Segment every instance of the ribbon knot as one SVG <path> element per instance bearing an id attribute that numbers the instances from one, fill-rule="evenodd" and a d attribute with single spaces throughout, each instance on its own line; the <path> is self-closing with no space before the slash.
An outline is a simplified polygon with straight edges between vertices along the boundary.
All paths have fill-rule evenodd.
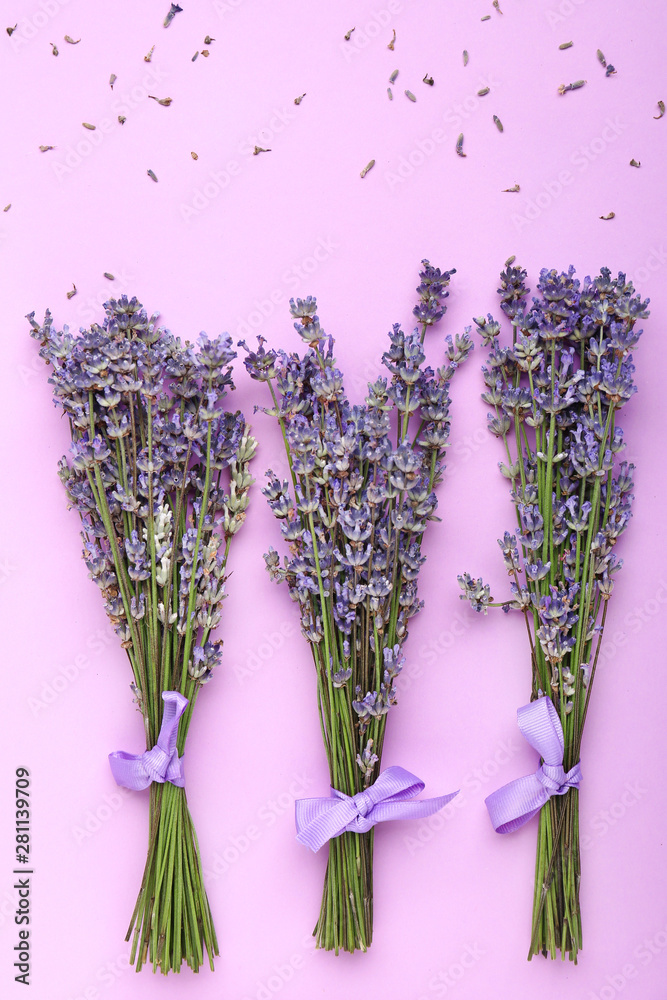
<path id="1" fill-rule="evenodd" d="M 549 793 L 549 795 L 565 795 L 569 787 L 575 787 L 581 779 L 581 773 L 579 764 L 575 765 L 570 771 L 566 773 L 562 765 L 551 765 L 543 763 L 539 769 L 535 772 L 536 777 Z"/>
<path id="2" fill-rule="evenodd" d="M 494 829 L 499 833 L 508 833 L 518 829 L 536 815 L 552 795 L 565 795 L 570 788 L 578 788 L 582 778 L 580 763 L 576 764 L 566 773 L 563 766 L 564 742 L 561 722 L 550 698 L 545 696 L 519 709 L 517 713 L 518 725 L 525 739 L 540 755 L 543 762 L 533 774 L 516 779 L 492 793 L 485 801 Z"/>
<path id="3" fill-rule="evenodd" d="M 359 820 L 365 819 L 375 803 L 369 794 L 365 791 L 354 794 L 353 801 L 358 814 Z"/>
<path id="4" fill-rule="evenodd" d="M 154 781 L 161 783 L 168 781 L 179 787 L 184 787 L 183 757 L 178 757 L 177 742 L 178 723 L 188 703 L 188 699 L 176 691 L 168 691 L 161 693 L 164 704 L 163 718 L 158 739 L 155 746 L 139 755 L 118 751 L 109 754 L 109 760 L 112 773 L 117 784 L 134 790 L 141 790 L 147 787 Z"/>
<path id="5" fill-rule="evenodd" d="M 150 751 L 145 751 L 141 758 L 145 770 L 151 781 L 165 782 L 164 781 L 173 757 L 157 743 Z"/>
<path id="6" fill-rule="evenodd" d="M 295 805 L 295 814 L 298 842 L 317 851 L 329 840 L 346 832 L 366 833 L 377 823 L 392 820 L 427 817 L 443 808 L 459 792 L 417 801 L 415 797 L 425 789 L 424 783 L 409 771 L 397 766 L 391 766 L 381 773 L 373 784 L 366 789 L 351 796 L 332 788 L 330 796 L 296 800 Z"/>

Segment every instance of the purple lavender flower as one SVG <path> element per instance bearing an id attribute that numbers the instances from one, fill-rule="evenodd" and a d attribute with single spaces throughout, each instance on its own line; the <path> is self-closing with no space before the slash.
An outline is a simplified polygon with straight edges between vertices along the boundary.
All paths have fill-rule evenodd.
<path id="1" fill-rule="evenodd" d="M 459 585 L 463 592 L 462 598 L 468 601 L 476 612 L 486 614 L 492 601 L 489 585 L 485 584 L 481 578 L 477 579 L 471 577 L 467 572 L 457 577 Z"/>

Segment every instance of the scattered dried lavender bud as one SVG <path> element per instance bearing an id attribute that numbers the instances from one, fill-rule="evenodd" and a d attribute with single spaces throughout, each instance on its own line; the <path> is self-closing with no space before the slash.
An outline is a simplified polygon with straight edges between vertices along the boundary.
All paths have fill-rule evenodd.
<path id="1" fill-rule="evenodd" d="M 469 59 L 469 54 L 467 50 L 463 50 L 463 63 L 464 67 L 468 65 Z"/>
<path id="2" fill-rule="evenodd" d="M 70 36 L 68 35 L 64 35 L 64 40 L 68 43 L 73 45 L 77 44 L 82 40 L 80 39 L 75 40 Z"/>
<path id="3" fill-rule="evenodd" d="M 397 30 L 393 29 L 393 36 L 390 42 L 387 46 L 389 50 L 394 51 L 395 44 L 396 38 L 396 31 Z"/>
<path id="4" fill-rule="evenodd" d="M 463 146 L 464 136 L 462 132 L 458 137 L 456 144 L 456 152 L 458 156 L 464 157 L 468 155 L 463 151 Z"/>
<path id="5" fill-rule="evenodd" d="M 113 73 L 110 75 L 109 84 L 111 89 L 113 90 L 114 84 L 115 83 L 117 79 L 117 75 Z"/>
<path id="6" fill-rule="evenodd" d="M 151 62 L 153 53 L 155 49 L 155 45 L 153 45 L 149 51 L 144 57 L 144 61 L 148 63 L 150 63 Z"/>
<path id="7" fill-rule="evenodd" d="M 204 45 L 209 45 L 216 40 L 216 39 L 210 36 L 211 35 L 206 35 L 204 41 Z"/>
<path id="8" fill-rule="evenodd" d="M 481 20 L 482 22 L 487 21 L 491 19 L 491 17 L 490 15 L 486 15 L 481 18 Z"/>
<path id="9" fill-rule="evenodd" d="M 77 293 L 77 289 L 75 284 L 73 282 L 72 286 L 72 290 L 68 291 L 66 294 L 67 299 L 69 300 L 74 297 Z"/>
<path id="10" fill-rule="evenodd" d="M 598 60 L 604 68 L 607 65 L 606 60 L 604 55 L 600 49 L 597 49 L 597 56 Z"/>
<path id="11" fill-rule="evenodd" d="M 564 50 L 569 48 L 573 46 L 573 42 L 572 41 L 568 41 L 560 44 L 559 47 L 560 50 Z"/>
<path id="12" fill-rule="evenodd" d="M 373 167 L 375 164 L 375 160 L 373 159 L 360 171 L 360 177 L 363 179 L 366 175 Z"/>
<path id="13" fill-rule="evenodd" d="M 579 89 L 585 85 L 587 81 L 583 80 L 579 80 L 572 83 L 565 85 L 566 84 L 561 84 L 558 89 L 558 93 L 562 95 L 569 91 Z"/>
<path id="14" fill-rule="evenodd" d="M 84 128 L 88 129 L 89 130 L 96 130 L 96 126 L 92 124 L 85 122 L 82 123 L 82 124 Z"/>
<path id="15" fill-rule="evenodd" d="M 430 86 L 434 86 L 434 80 L 432 76 L 428 75 L 428 73 L 424 76 L 423 81 L 424 83 Z"/>
<path id="16" fill-rule="evenodd" d="M 632 158 L 629 165 L 638 168 L 641 166 L 641 162 L 636 160 Z"/>
<path id="17" fill-rule="evenodd" d="M 172 3 L 169 11 L 164 20 L 163 25 L 165 28 L 169 26 L 172 21 L 177 13 L 182 12 L 183 8 L 182 8 L 177 4 Z"/>
<path id="18" fill-rule="evenodd" d="M 615 75 L 617 71 L 616 71 L 615 67 L 611 64 L 608 64 L 606 70 L 605 76 L 610 77 L 611 75 Z"/>
<path id="19" fill-rule="evenodd" d="M 117 121 L 122 125 L 124 124 L 126 120 L 126 116 L 122 115 L 119 115 Z"/>
<path id="20" fill-rule="evenodd" d="M 59 55 L 59 51 L 57 47 L 54 43 L 48 43 L 51 45 L 52 49 L 52 55 L 57 57 Z"/>
<path id="21" fill-rule="evenodd" d="M 3 210 L 5 213 L 9 211 L 11 207 L 11 203 L 7 204 Z"/>
<path id="22" fill-rule="evenodd" d="M 501 133 L 505 130 L 501 121 L 497 115 L 493 115 L 493 120 L 496 126 Z"/>
<path id="23" fill-rule="evenodd" d="M 256 145 L 254 148 L 253 153 L 255 156 L 261 153 L 272 151 L 271 149 L 268 149 L 260 147 Z"/>
<path id="24" fill-rule="evenodd" d="M 505 262 L 505 267 L 508 267 L 512 265 L 516 259 L 516 255 L 511 255 Z"/>
<path id="25" fill-rule="evenodd" d="M 409 90 L 405 90 L 405 95 L 410 101 L 415 102 L 417 100 L 414 94 L 410 91 Z"/>
<path id="26" fill-rule="evenodd" d="M 147 174 L 153 181 L 157 183 L 158 179 L 152 169 L 147 169 Z"/>
<path id="27" fill-rule="evenodd" d="M 600 216 L 599 218 L 606 221 L 610 220 L 614 218 L 615 218 L 615 212 L 612 211 L 606 215 Z"/>
<path id="28" fill-rule="evenodd" d="M 507 189 L 503 189 L 501 193 L 519 193 L 520 191 L 520 186 L 517 182 L 513 187 Z"/>
<path id="29" fill-rule="evenodd" d="M 10 38 L 12 34 L 17 30 L 18 24 L 16 24 L 12 27 L 8 27 L 6 28 L 6 32 Z"/>
<path id="30" fill-rule="evenodd" d="M 357 29 L 354 27 L 348 31 L 344 36 L 345 40 L 349 41 L 351 38 L 351 34 Z"/>
<path id="31" fill-rule="evenodd" d="M 499 14 L 503 13 L 499 5 L 499 0 L 493 0 L 493 7 L 497 10 Z"/>
<path id="32" fill-rule="evenodd" d="M 387 90 L 387 92 L 389 100 L 393 100 L 393 95 L 392 91 L 390 87 L 388 87 Z"/>
<path id="33" fill-rule="evenodd" d="M 191 154 L 192 159 L 194 160 L 198 160 L 198 155 L 196 152 L 192 151 Z"/>
<path id="34" fill-rule="evenodd" d="M 477 92 L 477 96 L 481 97 L 485 96 L 490 92 L 490 88 L 488 87 L 484 87 Z"/>
<path id="35" fill-rule="evenodd" d="M 294 99 L 294 104 L 298 106 L 306 95 L 306 93 L 303 94 Z"/>
<path id="36" fill-rule="evenodd" d="M 208 58 L 209 54 L 210 54 L 208 49 L 205 49 L 201 50 L 201 55 L 206 58 Z"/>
<path id="37" fill-rule="evenodd" d="M 391 74 L 389 78 L 389 83 L 393 85 L 395 82 L 399 74 L 399 69 L 395 69 Z"/>
<path id="38" fill-rule="evenodd" d="M 42 152 L 50 151 L 54 149 L 55 149 L 55 147 L 51 145 L 40 145 L 38 149 Z"/>
<path id="39" fill-rule="evenodd" d="M 196 61 L 199 55 L 199 51 L 196 51 L 192 58 L 192 62 Z"/>
<path id="40" fill-rule="evenodd" d="M 116 277 L 112 274 L 108 272 L 104 272 L 103 275 L 107 280 L 114 281 Z"/>
<path id="41" fill-rule="evenodd" d="M 158 103 L 159 105 L 169 107 L 173 99 L 169 97 L 167 98 L 160 99 L 152 95 L 148 95 L 149 99 L 152 99 Z"/>

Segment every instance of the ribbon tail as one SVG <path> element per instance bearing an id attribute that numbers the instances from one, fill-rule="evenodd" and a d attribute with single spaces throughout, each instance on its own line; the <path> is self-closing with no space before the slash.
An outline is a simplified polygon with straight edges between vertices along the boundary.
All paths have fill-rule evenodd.
<path id="1" fill-rule="evenodd" d="M 460 792 L 458 791 L 441 796 L 408 801 L 384 801 L 377 804 L 370 812 L 367 818 L 375 824 L 382 822 L 398 820 L 419 819 L 432 815 L 444 808 Z"/>
<path id="2" fill-rule="evenodd" d="M 551 700 L 548 696 L 544 696 L 518 709 L 517 714 L 517 724 L 526 741 L 537 751 L 542 759 L 549 765 L 563 765 L 564 741 L 561 721 Z"/>
<path id="3" fill-rule="evenodd" d="M 157 742 L 157 746 L 164 750 L 168 757 L 169 761 L 165 775 L 165 779 L 178 787 L 184 787 L 185 783 L 183 764 L 183 757 L 178 757 L 177 742 L 179 721 L 188 704 L 188 699 L 176 691 L 167 691 L 162 694 L 165 707 L 160 731 Z"/>
<path id="4" fill-rule="evenodd" d="M 157 741 L 157 745 L 171 758 L 176 750 L 176 746 L 178 730 L 178 723 L 188 704 L 188 699 L 176 691 L 164 691 L 162 695 L 164 706 L 162 722 Z"/>
<path id="5" fill-rule="evenodd" d="M 117 785 L 133 790 L 142 790 L 149 786 L 152 779 L 147 773 L 142 760 L 142 755 L 129 754 L 123 751 L 116 751 L 108 755 L 109 762 L 113 777 Z"/>
<path id="6" fill-rule="evenodd" d="M 356 809 L 352 799 L 346 796 L 345 798 L 338 797 L 297 799 L 295 803 L 295 818 L 298 842 L 316 852 L 328 841 L 344 832 L 356 815 Z"/>
<path id="7" fill-rule="evenodd" d="M 413 799 L 424 791 L 425 785 L 421 779 L 400 766 L 392 765 L 380 773 L 375 782 L 365 791 L 375 803 Z"/>
<path id="8" fill-rule="evenodd" d="M 534 773 L 514 780 L 490 794 L 484 801 L 495 831 L 502 834 L 514 832 L 535 816 L 549 799 L 549 793 Z"/>
<path id="9" fill-rule="evenodd" d="M 163 717 L 157 741 L 154 747 L 140 755 L 132 754 L 122 751 L 111 752 L 108 757 L 113 777 L 118 785 L 134 790 L 143 790 L 154 781 L 161 782 L 168 781 L 182 788 L 185 783 L 183 767 L 183 758 L 178 756 L 177 746 L 178 724 L 188 704 L 188 699 L 177 691 L 164 691 L 162 695 L 164 706 Z"/>

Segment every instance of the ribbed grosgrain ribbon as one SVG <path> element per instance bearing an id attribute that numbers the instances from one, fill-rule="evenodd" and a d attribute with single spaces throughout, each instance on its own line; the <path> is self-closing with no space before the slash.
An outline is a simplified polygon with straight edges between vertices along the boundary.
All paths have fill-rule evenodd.
<path id="1" fill-rule="evenodd" d="M 346 831 L 360 833 L 368 832 L 376 823 L 392 820 L 422 818 L 433 814 L 443 808 L 458 792 L 422 800 L 413 799 L 425 789 L 425 783 L 408 771 L 398 766 L 391 766 L 382 772 L 372 785 L 352 797 L 332 788 L 330 796 L 295 800 L 297 840 L 317 852 L 326 842 Z"/>
<path id="2" fill-rule="evenodd" d="M 536 772 L 512 781 L 494 792 L 486 798 L 485 802 L 495 831 L 502 834 L 512 832 L 522 826 L 537 814 L 552 795 L 565 795 L 569 788 L 578 788 L 582 775 L 579 762 L 567 773 L 563 769 L 564 741 L 560 719 L 550 699 L 544 696 L 518 709 L 517 714 L 518 726 L 527 742 L 537 751 L 543 760 Z"/>
<path id="3" fill-rule="evenodd" d="M 133 790 L 141 790 L 147 787 L 154 781 L 162 783 L 168 781 L 180 787 L 184 787 L 183 757 L 178 757 L 177 740 L 178 723 L 188 703 L 188 699 L 176 691 L 164 691 L 162 695 L 164 706 L 163 718 L 157 742 L 155 746 L 139 755 L 118 751 L 109 754 L 109 761 L 114 778 L 117 784 Z"/>

